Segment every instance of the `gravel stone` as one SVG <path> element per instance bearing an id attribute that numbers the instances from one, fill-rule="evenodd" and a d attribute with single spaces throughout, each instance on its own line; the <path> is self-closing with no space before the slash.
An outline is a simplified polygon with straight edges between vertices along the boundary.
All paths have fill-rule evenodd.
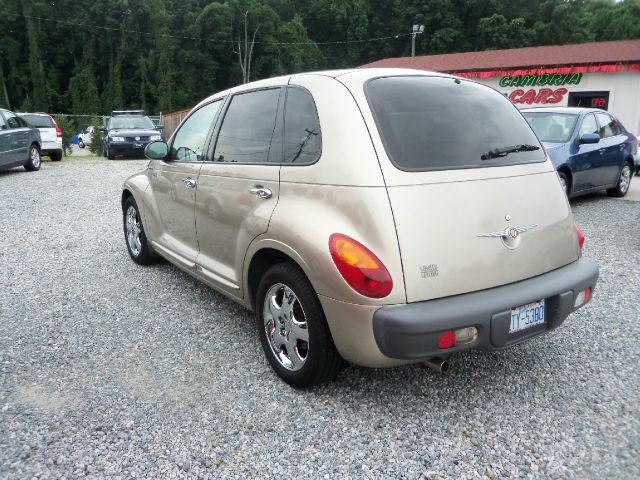
<path id="1" fill-rule="evenodd" d="M 640 204 L 594 195 L 571 201 L 575 215 L 587 238 L 584 254 L 600 263 L 601 275 L 592 304 L 570 316 L 562 328 L 530 342 L 498 353 L 472 352 L 453 356 L 450 373 L 443 375 L 415 366 L 385 370 L 349 367 L 334 381 L 307 391 L 294 391 L 276 377 L 264 357 L 250 313 L 171 265 L 137 266 L 128 258 L 121 227 L 120 186 L 126 177 L 145 166 L 145 161 L 107 161 L 96 159 L 44 163 L 41 172 L 29 173 L 17 168 L 0 176 L 0 479 L 104 477 L 123 478 L 463 478 L 640 478 L 639 352 L 640 324 Z"/>

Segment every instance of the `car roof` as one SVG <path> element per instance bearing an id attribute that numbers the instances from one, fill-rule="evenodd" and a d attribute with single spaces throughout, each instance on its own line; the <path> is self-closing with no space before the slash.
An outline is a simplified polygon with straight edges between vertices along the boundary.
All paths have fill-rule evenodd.
<path id="1" fill-rule="evenodd" d="M 521 109 L 521 112 L 531 112 L 554 113 L 575 114 L 579 115 L 579 114 L 595 112 L 604 113 L 609 113 L 601 109 L 596 108 L 574 107 L 534 107 L 530 108 Z"/>
<path id="2" fill-rule="evenodd" d="M 51 116 L 50 114 L 42 112 L 21 112 L 15 114 L 19 116 L 28 115 L 48 116 L 47 117 Z"/>
<path id="3" fill-rule="evenodd" d="M 368 80 L 379 77 L 402 76 L 436 76 L 450 78 L 459 78 L 452 75 L 442 73 L 416 69 L 396 68 L 354 68 L 350 69 L 344 69 L 304 72 L 265 79 L 239 85 L 216 93 L 204 99 L 195 106 L 192 111 L 204 104 L 231 94 L 239 92 L 288 84 L 290 80 L 298 77 L 311 76 L 324 76 L 339 79 L 348 79 L 350 83 L 359 83 L 363 84 Z"/>

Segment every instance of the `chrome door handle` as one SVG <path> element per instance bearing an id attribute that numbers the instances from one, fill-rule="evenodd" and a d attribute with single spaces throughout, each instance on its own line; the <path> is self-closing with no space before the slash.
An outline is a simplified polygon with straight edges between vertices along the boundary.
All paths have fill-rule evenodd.
<path id="1" fill-rule="evenodd" d="M 269 199 L 272 195 L 272 191 L 269 189 L 261 187 L 255 187 L 257 188 L 253 188 L 249 189 L 249 193 L 250 193 L 264 199 Z"/>
<path id="2" fill-rule="evenodd" d="M 188 187 L 193 188 L 196 186 L 196 181 L 190 178 L 186 178 L 188 179 L 183 179 L 183 183 Z"/>

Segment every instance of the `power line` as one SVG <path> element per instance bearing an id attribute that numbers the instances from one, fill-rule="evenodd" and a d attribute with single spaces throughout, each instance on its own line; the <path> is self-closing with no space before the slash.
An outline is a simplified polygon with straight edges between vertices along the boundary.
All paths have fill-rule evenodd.
<path id="1" fill-rule="evenodd" d="M 182 36 L 159 33 L 144 32 L 142 31 L 94 25 L 78 22 L 72 22 L 42 17 L 32 16 L 10 13 L 10 16 L 55 23 L 71 26 L 90 27 L 88 28 L 136 34 L 139 35 L 160 37 L 165 38 L 172 38 L 184 40 L 194 40 L 213 43 L 234 44 L 234 40 L 222 40 L 208 39 L 200 37 Z M 412 33 L 404 33 L 387 36 L 364 39 L 337 41 L 319 42 L 315 42 L 311 40 L 306 42 L 264 42 L 256 41 L 255 44 L 272 45 L 332 45 L 373 42 L 394 39 L 412 35 Z"/>

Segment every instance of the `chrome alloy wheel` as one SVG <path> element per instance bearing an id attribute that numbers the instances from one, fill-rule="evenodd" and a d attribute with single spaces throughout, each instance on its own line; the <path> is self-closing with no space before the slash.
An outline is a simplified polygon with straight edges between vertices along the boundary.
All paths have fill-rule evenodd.
<path id="1" fill-rule="evenodd" d="M 138 215 L 138 213 L 135 207 L 131 205 L 128 208 L 126 214 L 126 236 L 128 245 L 134 257 L 139 257 L 142 248 L 141 239 L 142 227 Z"/>
<path id="2" fill-rule="evenodd" d="M 268 291 L 264 299 L 263 314 L 264 327 L 271 350 L 278 362 L 287 370 L 294 371 L 300 370 L 306 362 L 309 348 L 309 337 L 305 313 L 299 300 L 294 292 L 287 286 L 281 283 L 275 283 Z"/>
<path id="3" fill-rule="evenodd" d="M 621 193 L 626 193 L 629 188 L 631 180 L 631 167 L 627 164 L 625 164 L 622 169 L 620 176 L 619 184 L 619 188 Z"/>
<path id="4" fill-rule="evenodd" d="M 40 167 L 41 161 L 40 153 L 36 147 L 31 147 L 30 154 L 30 158 L 32 166 L 36 169 Z"/>

